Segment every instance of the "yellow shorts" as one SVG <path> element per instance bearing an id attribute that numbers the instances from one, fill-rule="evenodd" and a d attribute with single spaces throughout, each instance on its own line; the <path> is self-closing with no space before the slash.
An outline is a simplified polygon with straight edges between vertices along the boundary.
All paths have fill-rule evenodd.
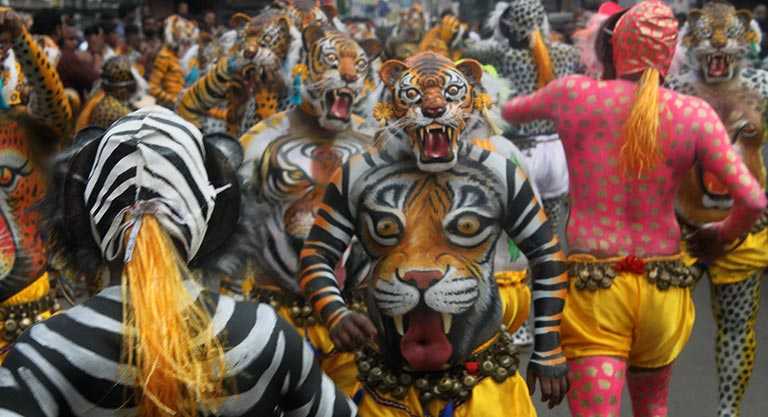
<path id="1" fill-rule="evenodd" d="M 50 288 L 50 281 L 47 273 L 46 273 L 21 291 L 3 302 L 0 306 L 8 306 L 29 303 L 39 300 L 49 294 Z M 1 365 L 7 354 L 4 349 L 11 343 L 0 337 L 0 363 Z M 53 310 L 47 310 L 39 314 L 41 318 L 46 319 L 51 316 Z"/>
<path id="2" fill-rule="evenodd" d="M 313 325 L 300 327 L 296 325 L 291 316 L 289 307 L 282 306 L 277 310 L 278 314 L 296 329 L 298 333 L 304 337 L 310 344 L 318 355 L 317 359 L 322 369 L 346 395 L 351 396 L 357 381 L 357 370 L 354 353 L 342 353 L 334 350 L 334 346 L 329 333 L 326 327 L 321 325 Z"/>
<path id="3" fill-rule="evenodd" d="M 531 293 L 529 288 L 526 283 L 527 270 L 521 271 L 507 271 L 495 273 L 495 277 L 503 305 L 503 322 L 510 333 L 514 333 L 525 321 L 528 317 L 530 309 L 531 299 Z"/>
<path id="4" fill-rule="evenodd" d="M 456 407 L 453 414 L 454 417 L 532 417 L 536 415 L 527 387 L 522 377 L 517 373 L 499 385 L 491 378 L 485 378 L 473 388 L 470 399 Z M 405 398 L 401 400 L 396 399 L 386 394 L 372 393 L 368 391 L 364 392 L 358 405 L 359 409 L 359 415 L 367 417 L 411 417 L 424 415 L 416 388 L 411 387 Z M 429 411 L 431 416 L 439 416 L 446 404 L 445 400 L 434 400 L 429 403 Z M 357 388 L 364 390 L 363 385 L 359 383 Z"/>
<path id="5" fill-rule="evenodd" d="M 631 366 L 643 368 L 658 368 L 672 363 L 680 353 L 689 339 L 695 319 L 695 311 L 691 288 L 672 287 L 664 291 L 660 290 L 643 275 L 627 272 L 618 272 L 610 288 L 593 291 L 576 289 L 574 285 L 570 285 L 564 311 L 561 329 L 564 352 L 569 360 L 590 356 L 610 356 L 626 358 Z"/>
<path id="6" fill-rule="evenodd" d="M 716 285 L 727 284 L 732 284 L 744 281 L 755 273 L 768 267 L 768 229 L 765 229 L 755 234 L 749 234 L 745 240 L 732 250 L 722 257 L 716 260 L 708 269 L 711 282 Z"/>

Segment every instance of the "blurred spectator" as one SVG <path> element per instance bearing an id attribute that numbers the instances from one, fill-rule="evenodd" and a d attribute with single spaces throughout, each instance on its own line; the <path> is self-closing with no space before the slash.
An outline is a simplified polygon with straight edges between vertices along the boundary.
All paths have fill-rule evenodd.
<path id="1" fill-rule="evenodd" d="M 94 67 L 90 56 L 87 52 L 78 50 L 77 46 L 79 41 L 78 34 L 76 28 L 72 26 L 62 26 L 61 58 L 57 67 L 62 83 L 65 88 L 70 88 L 76 91 L 82 100 L 86 97 L 99 77 L 98 73 Z"/>
<path id="2" fill-rule="evenodd" d="M 140 10 L 138 3 L 132 0 L 126 0 L 119 4 L 117 13 L 118 17 L 117 27 L 116 29 L 119 35 L 125 37 L 127 36 L 126 30 L 129 25 L 134 25 L 140 28 L 141 27 Z"/>
<path id="3" fill-rule="evenodd" d="M 180 2 L 177 7 L 177 14 L 186 19 L 190 19 L 189 11 L 189 7 L 188 3 L 184 2 Z"/>
<path id="4" fill-rule="evenodd" d="M 210 34 L 215 38 L 219 37 L 223 31 L 223 29 L 218 23 L 218 19 L 216 13 L 212 10 L 207 10 L 204 14 L 202 23 L 201 30 Z"/>
<path id="5" fill-rule="evenodd" d="M 140 75 L 144 76 L 145 72 L 144 51 L 145 46 L 142 34 L 139 27 L 132 24 L 125 27 L 125 49 L 123 55 L 127 57 L 134 67 L 136 68 Z"/>
<path id="6" fill-rule="evenodd" d="M 104 39 L 103 30 L 99 25 L 94 24 L 94 25 L 89 26 L 84 30 L 85 41 L 80 48 L 85 50 L 89 55 L 92 68 L 98 72 L 100 71 L 104 61 L 104 57 L 106 46 Z"/>
<path id="7" fill-rule="evenodd" d="M 103 56 L 105 61 L 114 56 L 123 54 L 124 48 L 122 36 L 117 31 L 117 24 L 115 23 L 115 19 L 107 19 L 101 23 L 105 46 L 105 50 Z"/>
<path id="8" fill-rule="evenodd" d="M 33 24 L 30 31 L 42 46 L 48 60 L 54 67 L 58 64 L 61 54 L 61 52 L 58 45 L 61 39 L 62 23 L 62 17 L 60 12 L 55 9 L 46 9 L 38 12 L 34 15 Z"/>

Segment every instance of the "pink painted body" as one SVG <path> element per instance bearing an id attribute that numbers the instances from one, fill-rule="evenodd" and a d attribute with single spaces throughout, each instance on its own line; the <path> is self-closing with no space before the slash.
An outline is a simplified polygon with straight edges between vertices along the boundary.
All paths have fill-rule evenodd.
<path id="1" fill-rule="evenodd" d="M 659 141 L 663 156 L 655 167 L 638 179 L 636 175 L 625 175 L 619 163 L 623 125 L 633 105 L 636 83 L 623 80 L 597 81 L 584 76 L 574 75 L 557 80 L 532 95 L 517 98 L 504 105 L 503 117 L 513 123 L 541 119 L 553 119 L 564 146 L 569 166 L 571 210 L 567 231 L 567 239 L 571 253 L 588 253 L 600 258 L 633 255 L 642 257 L 679 254 L 681 234 L 675 217 L 674 202 L 680 182 L 697 160 L 726 186 L 734 200 L 729 216 L 717 225 L 723 239 L 730 241 L 747 231 L 766 207 L 765 194 L 732 147 L 726 130 L 713 109 L 701 99 L 660 88 L 659 95 L 660 122 Z"/>

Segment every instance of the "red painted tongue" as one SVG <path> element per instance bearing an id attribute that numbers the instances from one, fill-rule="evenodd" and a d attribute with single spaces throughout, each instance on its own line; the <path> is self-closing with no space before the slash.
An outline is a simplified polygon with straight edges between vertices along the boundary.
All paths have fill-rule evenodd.
<path id="1" fill-rule="evenodd" d="M 728 191 L 727 187 L 722 184 L 714 175 L 708 172 L 704 172 L 703 178 L 703 182 L 706 189 L 708 193 L 716 195 L 728 195 Z"/>
<path id="2" fill-rule="evenodd" d="M 709 66 L 709 71 L 710 75 L 718 77 L 724 76 L 727 70 L 726 65 L 726 61 L 724 57 L 716 57 L 712 59 L 712 60 Z"/>
<path id="3" fill-rule="evenodd" d="M 401 340 L 400 347 L 403 356 L 411 367 L 419 371 L 438 371 L 449 361 L 453 348 L 443 331 L 441 317 L 439 313 L 420 309 L 408 315 L 408 330 Z"/>
<path id="4" fill-rule="evenodd" d="M 423 147 L 425 156 L 431 159 L 440 159 L 449 157 L 450 147 L 450 141 L 447 132 L 435 130 L 427 130 L 426 134 L 425 134 Z"/>
<path id="5" fill-rule="evenodd" d="M 344 94 L 342 95 L 336 95 L 330 110 L 331 115 L 336 118 L 341 119 L 348 119 L 350 115 L 351 99 L 348 95 Z"/>

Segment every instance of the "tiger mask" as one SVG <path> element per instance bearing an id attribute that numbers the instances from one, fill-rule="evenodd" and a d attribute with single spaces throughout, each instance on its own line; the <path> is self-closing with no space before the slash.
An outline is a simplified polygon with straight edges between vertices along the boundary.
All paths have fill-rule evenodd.
<path id="1" fill-rule="evenodd" d="M 196 22 L 184 18 L 178 15 L 171 15 L 165 19 L 164 26 L 164 35 L 166 44 L 170 46 L 177 51 L 183 51 L 190 47 L 198 41 L 199 31 Z"/>
<path id="2" fill-rule="evenodd" d="M 403 130 L 410 139 L 412 148 L 419 168 L 427 172 L 438 172 L 448 170 L 456 165 L 459 140 L 467 123 L 473 113 L 476 89 L 480 84 L 483 71 L 479 62 L 470 59 L 460 60 L 455 64 L 443 56 L 430 52 L 422 52 L 405 61 L 391 60 L 384 63 L 380 72 L 381 80 L 389 90 L 392 126 Z"/>
<path id="3" fill-rule="evenodd" d="M 361 99 L 365 81 L 369 74 L 369 63 L 378 56 L 382 48 L 377 40 L 367 40 L 357 43 L 346 34 L 315 25 L 311 25 L 303 31 L 303 38 L 306 51 L 307 80 L 304 92 L 304 99 L 311 107 L 312 111 L 318 118 L 320 126 L 330 131 L 344 131 L 350 126 L 353 106 Z"/>
<path id="4" fill-rule="evenodd" d="M 454 363 L 461 363 L 476 347 L 492 337 L 500 322 L 501 308 L 493 272 L 494 246 L 502 230 L 497 220 L 502 210 L 501 198 L 496 191 L 501 185 L 472 167 L 456 166 L 456 176 L 426 176 L 417 168 L 388 170 L 363 190 L 358 227 L 363 245 L 376 262 L 369 279 L 369 311 L 383 329 L 382 340 L 387 352 L 398 352 L 409 367 L 419 371 L 439 371 Z"/>
<path id="5" fill-rule="evenodd" d="M 737 10 L 730 4 L 712 2 L 707 4 L 701 9 L 695 9 L 690 11 L 688 19 L 688 29 L 683 39 L 683 43 L 688 49 L 688 55 L 691 65 L 699 71 L 706 83 L 714 83 L 728 81 L 737 76 L 743 61 L 749 51 L 750 46 L 757 41 L 758 35 L 750 25 L 752 18 L 751 12 L 744 10 Z"/>

